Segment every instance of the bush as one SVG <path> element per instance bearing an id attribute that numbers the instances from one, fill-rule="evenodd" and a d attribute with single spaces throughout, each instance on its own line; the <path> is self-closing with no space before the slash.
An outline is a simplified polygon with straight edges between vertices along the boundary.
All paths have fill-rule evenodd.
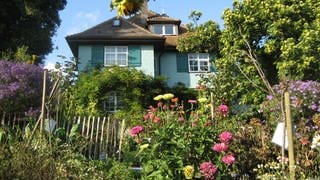
<path id="1" fill-rule="evenodd" d="M 40 67 L 33 65 L 27 64 L 15 63 L 7 61 L 0 60 L 0 111 L 8 113 L 19 112 L 25 112 L 39 108 L 41 104 L 41 99 L 42 91 L 43 71 Z"/>

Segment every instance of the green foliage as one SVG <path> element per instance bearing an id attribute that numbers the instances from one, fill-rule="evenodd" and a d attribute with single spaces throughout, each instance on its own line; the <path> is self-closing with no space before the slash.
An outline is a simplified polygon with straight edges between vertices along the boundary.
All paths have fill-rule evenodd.
<path id="1" fill-rule="evenodd" d="M 2 8 L 2 12 L 0 15 L 1 22 L 0 23 L 0 40 L 1 38 L 0 50 L 1 52 L 10 51 L 17 52 L 18 47 L 26 46 L 29 47 L 26 54 L 35 54 L 43 59 L 44 56 L 52 51 L 52 42 L 51 38 L 55 33 L 57 28 L 60 24 L 60 20 L 58 12 L 64 8 L 66 4 L 66 0 L 50 1 L 51 0 L 43 1 L 26 1 L 18 0 L 16 1 L 0 1 L 0 7 Z"/>
<path id="2" fill-rule="evenodd" d="M 193 10 L 188 17 L 188 19 L 192 21 L 193 22 L 189 23 L 186 25 L 188 30 L 191 31 L 196 30 L 194 29 L 198 26 L 198 22 L 202 15 L 203 14 L 199 11 Z"/>
<path id="3" fill-rule="evenodd" d="M 113 159 L 103 160 L 90 160 L 82 155 L 86 142 L 79 132 L 76 126 L 72 128 L 72 131 L 67 137 L 63 129 L 59 129 L 55 130 L 51 137 L 51 141 L 49 141 L 48 134 L 45 133 L 41 136 L 37 131 L 30 144 L 26 143 L 30 137 L 30 129 L 28 125 L 24 132 L 15 132 L 11 129 L 1 128 L 0 161 L 0 179 L 83 179 L 123 179 L 123 177 L 130 177 L 131 171 L 128 171 L 128 165 L 111 160 Z"/>
<path id="4" fill-rule="evenodd" d="M 108 94 L 111 92 L 117 92 L 121 98 L 121 105 L 120 110 L 123 109 L 126 114 L 132 116 L 134 112 L 138 112 L 142 110 L 142 108 L 146 107 L 149 99 L 154 96 L 154 94 L 164 91 L 166 85 L 161 78 L 153 79 L 142 72 L 132 68 L 114 67 L 99 69 L 92 70 L 92 71 L 80 74 L 76 84 L 70 88 L 66 94 L 68 101 L 68 105 L 73 107 L 76 111 L 75 114 L 86 115 L 100 115 L 106 113 L 103 107 L 103 103 L 108 100 Z"/>
<path id="5" fill-rule="evenodd" d="M 221 32 L 217 23 L 212 21 L 209 21 L 204 24 L 202 24 L 198 26 L 193 30 L 189 32 L 186 36 L 183 36 L 178 39 L 177 48 L 180 52 L 205 52 L 219 54 L 219 39 Z"/>
<path id="6" fill-rule="evenodd" d="M 319 17 L 315 15 L 319 13 L 320 2 L 313 0 L 301 2 L 297 0 L 291 1 L 279 1 L 275 0 L 262 2 L 257 0 L 252 1 L 235 1 L 232 9 L 227 9 L 224 13 L 223 17 L 225 24 L 225 28 L 220 39 L 222 48 L 221 51 L 222 57 L 218 60 L 216 65 L 222 76 L 226 77 L 223 83 L 231 83 L 234 93 L 232 98 L 240 97 L 243 103 L 261 102 L 264 92 L 259 88 L 264 86 L 252 62 L 251 56 L 255 57 L 261 65 L 266 74 L 267 79 L 273 84 L 277 83 L 281 79 L 302 79 L 319 80 L 320 78 L 317 72 L 320 70 L 319 55 L 319 44 L 314 35 L 320 33 L 319 24 Z M 225 90 L 232 89 L 229 85 Z"/>
<path id="7" fill-rule="evenodd" d="M 158 101 L 157 107 L 151 107 L 147 111 L 147 113 L 139 124 L 144 128 L 143 132 L 136 134 L 132 128 L 130 132 L 133 137 L 130 141 L 135 141 L 137 146 L 136 157 L 140 159 L 143 168 L 142 175 L 142 179 L 181 179 L 184 177 L 183 172 L 183 168 L 188 165 L 194 166 L 196 172 L 194 176 L 200 177 L 199 166 L 202 162 L 213 162 L 219 168 L 219 172 L 217 176 L 227 175 L 233 170 L 232 165 L 228 166 L 221 162 L 221 157 L 234 151 L 229 143 L 231 150 L 224 152 L 215 152 L 212 148 L 215 143 L 220 143 L 217 136 L 227 128 L 223 120 L 227 119 L 217 114 L 213 122 L 209 117 L 210 110 L 207 111 L 210 106 L 207 101 L 202 101 L 196 109 L 195 104 L 196 100 L 189 101 L 191 105 L 190 109 L 184 109 L 175 98 L 169 100 L 166 95 L 154 97 Z M 234 126 L 228 130 L 235 130 L 237 126 Z M 139 126 L 134 127 L 138 128 Z"/>
<path id="8" fill-rule="evenodd" d="M 17 47 L 16 50 L 16 52 L 14 52 L 10 50 L 8 50 L 0 52 L 0 59 L 2 59 L 4 60 L 18 62 L 32 64 L 38 64 L 40 59 L 35 55 L 32 55 L 28 53 L 28 47 L 24 45 L 20 46 L 22 47 Z"/>

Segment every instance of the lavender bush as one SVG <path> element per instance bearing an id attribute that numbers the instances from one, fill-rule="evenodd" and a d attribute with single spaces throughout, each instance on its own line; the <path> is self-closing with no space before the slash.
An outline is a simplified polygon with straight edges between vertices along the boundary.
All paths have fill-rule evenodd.
<path id="1" fill-rule="evenodd" d="M 34 111 L 40 107 L 41 102 L 43 74 L 43 69 L 37 66 L 28 64 L 15 63 L 7 61 L 0 60 L 0 113 L 3 112 L 9 113 L 18 112 L 27 112 Z"/>

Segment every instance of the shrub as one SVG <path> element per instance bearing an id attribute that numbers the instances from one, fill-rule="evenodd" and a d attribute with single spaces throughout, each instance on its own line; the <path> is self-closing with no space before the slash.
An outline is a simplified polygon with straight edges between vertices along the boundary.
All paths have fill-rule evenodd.
<path id="1" fill-rule="evenodd" d="M 8 113 L 17 112 L 27 112 L 28 110 L 35 109 L 39 108 L 41 104 L 42 87 L 43 75 L 43 70 L 39 67 L 34 65 L 17 63 L 6 61 L 0 60 L 0 111 Z"/>

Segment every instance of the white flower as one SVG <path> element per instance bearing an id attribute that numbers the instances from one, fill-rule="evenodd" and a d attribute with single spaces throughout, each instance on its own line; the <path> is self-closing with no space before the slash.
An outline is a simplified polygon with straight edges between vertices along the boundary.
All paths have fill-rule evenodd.
<path id="1" fill-rule="evenodd" d="M 320 135 L 315 135 L 313 138 L 311 145 L 311 148 L 314 149 L 318 147 L 320 147 Z"/>

